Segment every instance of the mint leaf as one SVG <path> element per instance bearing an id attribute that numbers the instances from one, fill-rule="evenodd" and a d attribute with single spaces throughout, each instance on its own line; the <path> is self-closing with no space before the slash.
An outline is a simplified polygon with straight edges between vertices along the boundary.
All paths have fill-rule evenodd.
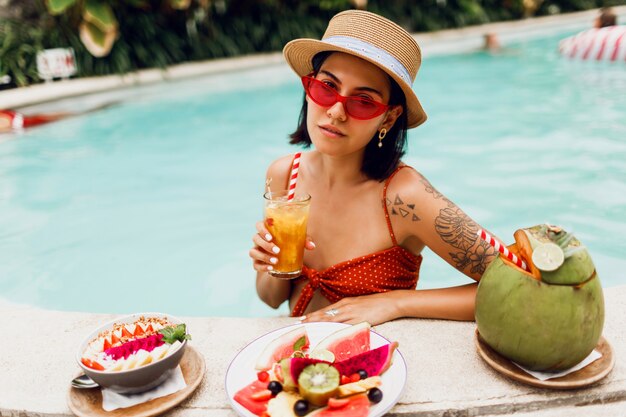
<path id="1" fill-rule="evenodd" d="M 191 340 L 191 335 L 186 333 L 186 326 L 184 323 L 176 326 L 172 326 L 163 328 L 164 329 L 159 330 L 159 333 L 163 334 L 163 341 L 167 343 L 172 344 L 177 340 L 181 342 L 185 340 Z"/>
<path id="2" fill-rule="evenodd" d="M 306 337 L 304 336 L 302 336 L 294 343 L 293 348 L 294 351 L 298 351 L 302 349 L 302 347 L 304 347 L 306 343 Z"/>

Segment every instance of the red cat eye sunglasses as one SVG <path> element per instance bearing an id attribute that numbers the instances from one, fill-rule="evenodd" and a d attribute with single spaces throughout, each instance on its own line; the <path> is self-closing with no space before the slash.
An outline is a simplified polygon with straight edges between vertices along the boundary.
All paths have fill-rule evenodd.
<path id="1" fill-rule="evenodd" d="M 304 89 L 307 95 L 317 104 L 323 107 L 330 107 L 338 102 L 342 103 L 347 114 L 355 119 L 364 120 L 371 119 L 380 115 L 386 111 L 390 106 L 364 97 L 356 96 L 342 96 L 334 89 L 325 83 L 309 75 L 301 77 Z"/>

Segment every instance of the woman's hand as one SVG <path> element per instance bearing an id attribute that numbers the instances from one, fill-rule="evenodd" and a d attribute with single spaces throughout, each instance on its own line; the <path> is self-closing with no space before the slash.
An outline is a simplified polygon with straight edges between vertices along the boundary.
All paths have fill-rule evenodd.
<path id="1" fill-rule="evenodd" d="M 259 272 L 267 272 L 273 270 L 273 265 L 278 262 L 277 256 L 280 252 L 280 248 L 273 242 L 273 237 L 266 228 L 263 221 L 256 222 L 257 233 L 253 235 L 252 240 L 254 244 L 253 248 L 248 252 L 253 261 L 253 268 Z M 312 250 L 315 248 L 315 244 L 308 235 L 305 244 L 305 249 Z"/>
<path id="2" fill-rule="evenodd" d="M 329 306 L 312 313 L 307 314 L 302 321 L 305 322 L 326 321 L 341 322 L 351 324 L 357 324 L 361 322 L 366 321 L 373 325 L 380 324 L 401 317 L 401 313 L 397 305 L 393 291 L 390 292 L 374 294 L 363 296 L 345 298 Z"/>
<path id="3" fill-rule="evenodd" d="M 388 292 L 349 298 L 345 298 L 336 303 L 304 316 L 303 322 L 324 321 L 344 322 L 351 324 L 355 324 L 366 321 L 373 325 L 403 317 L 413 317 L 470 321 L 474 320 L 477 283 L 472 283 L 459 286 L 422 290 L 393 290 Z"/>
<path id="4" fill-rule="evenodd" d="M 280 248 L 272 242 L 273 238 L 272 236 L 266 228 L 264 222 L 260 221 L 256 223 L 257 233 L 253 235 L 252 240 L 254 244 L 253 248 L 248 252 L 253 261 L 253 268 L 259 272 L 264 272 L 273 270 L 273 264 L 276 264 L 278 260 L 276 256 L 280 252 Z"/>

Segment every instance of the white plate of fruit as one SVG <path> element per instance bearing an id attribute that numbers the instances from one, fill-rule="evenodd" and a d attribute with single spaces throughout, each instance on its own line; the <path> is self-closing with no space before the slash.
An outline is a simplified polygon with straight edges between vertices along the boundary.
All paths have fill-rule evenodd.
<path id="1" fill-rule="evenodd" d="M 370 325 L 364 322 L 353 326 L 340 323 L 318 322 L 292 325 L 268 333 L 251 342 L 237 354 L 229 366 L 225 380 L 227 394 L 234 410 L 242 417 L 349 417 L 364 417 L 381 416 L 388 412 L 399 399 L 405 386 L 407 373 L 405 360 L 397 349 L 397 342 L 392 342 L 370 329 Z"/>

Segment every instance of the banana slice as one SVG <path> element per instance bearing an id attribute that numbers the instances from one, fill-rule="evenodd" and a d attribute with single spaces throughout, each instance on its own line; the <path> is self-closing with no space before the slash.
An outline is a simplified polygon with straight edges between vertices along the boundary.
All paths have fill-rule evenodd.
<path id="1" fill-rule="evenodd" d="M 130 355 L 126 360 L 122 369 L 123 370 L 128 370 L 136 368 L 137 364 L 137 357 L 134 353 L 133 355 Z"/>
<path id="2" fill-rule="evenodd" d="M 359 393 L 364 393 L 373 388 L 381 385 L 382 381 L 380 376 L 373 376 L 359 381 L 342 385 L 339 386 L 338 391 L 339 397 L 344 397 Z"/>
<path id="3" fill-rule="evenodd" d="M 108 370 L 111 371 L 120 371 L 124 369 L 124 367 L 126 360 L 122 359 L 120 359 L 115 362 L 115 364 Z"/>
<path id="4" fill-rule="evenodd" d="M 181 342 L 177 340 L 172 344 L 170 345 L 166 353 L 163 357 L 169 356 L 177 350 L 181 344 Z"/>
<path id="5" fill-rule="evenodd" d="M 162 359 L 167 353 L 169 349 L 169 345 L 165 344 L 162 345 L 156 348 L 151 352 L 153 360 L 154 363 L 158 360 Z"/>
<path id="6" fill-rule="evenodd" d="M 146 365 L 152 362 L 152 357 L 150 353 L 143 349 L 136 352 L 137 357 L 137 361 L 136 366 L 138 367 Z"/>
<path id="7" fill-rule="evenodd" d="M 275 417 L 297 417 L 293 410 L 295 403 L 299 400 L 303 398 L 295 393 L 288 392 L 282 391 L 269 401 L 267 407 L 267 412 L 270 416 Z"/>

